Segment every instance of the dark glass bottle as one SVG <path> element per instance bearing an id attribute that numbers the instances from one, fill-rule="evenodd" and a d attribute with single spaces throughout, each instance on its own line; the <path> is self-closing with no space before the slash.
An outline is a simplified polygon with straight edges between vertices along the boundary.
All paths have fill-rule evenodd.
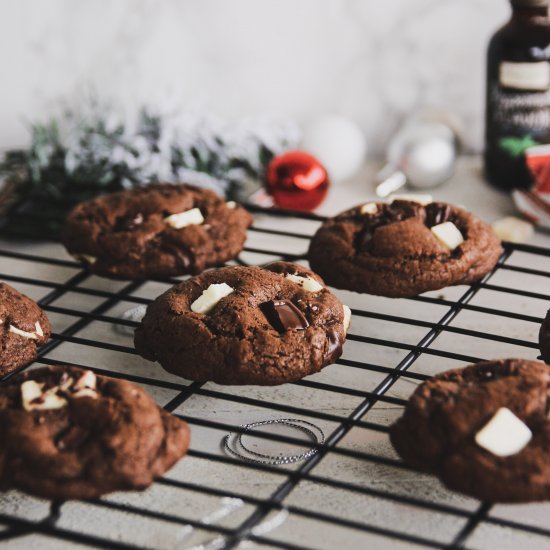
<path id="1" fill-rule="evenodd" d="M 513 13 L 509 22 L 496 32 L 490 42 L 488 51 L 486 113 L 485 171 L 488 181 L 502 189 L 529 188 L 535 183 L 525 160 L 535 146 L 550 144 L 550 23 L 549 10 L 550 0 L 511 0 Z"/>

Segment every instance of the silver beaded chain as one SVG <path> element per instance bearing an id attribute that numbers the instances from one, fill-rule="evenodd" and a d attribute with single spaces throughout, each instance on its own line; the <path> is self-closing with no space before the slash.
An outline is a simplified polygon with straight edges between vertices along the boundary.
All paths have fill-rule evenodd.
<path id="1" fill-rule="evenodd" d="M 223 448 L 227 454 L 246 461 L 254 463 L 270 465 L 280 465 L 289 464 L 305 460 L 318 452 L 318 448 L 312 447 L 303 453 L 290 455 L 271 455 L 255 451 L 246 446 L 243 440 L 243 436 L 252 433 L 254 429 L 263 426 L 279 424 L 298 430 L 306 434 L 314 443 L 314 445 L 322 445 L 325 441 L 325 435 L 321 428 L 310 422 L 300 419 L 286 418 L 262 421 L 241 425 L 243 432 L 236 434 L 231 432 L 224 437 L 223 442 Z"/>

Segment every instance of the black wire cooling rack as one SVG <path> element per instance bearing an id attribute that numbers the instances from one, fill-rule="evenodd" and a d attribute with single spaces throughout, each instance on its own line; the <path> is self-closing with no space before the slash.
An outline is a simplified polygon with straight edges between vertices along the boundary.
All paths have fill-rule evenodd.
<path id="1" fill-rule="evenodd" d="M 525 508 L 494 506 L 450 493 L 433 478 L 412 472 L 397 457 L 388 443 L 388 427 L 401 413 L 407 397 L 421 381 L 438 372 L 498 355 L 538 357 L 536 335 L 550 297 L 547 284 L 550 273 L 550 250 L 532 246 L 507 244 L 495 270 L 478 283 L 400 301 L 339 292 L 339 296 L 353 308 L 352 324 L 343 358 L 314 377 L 279 388 L 226 387 L 186 382 L 137 357 L 130 338 L 115 334 L 111 326 L 134 328 L 138 323 L 120 318 L 121 311 L 146 303 L 179 279 L 122 283 L 96 278 L 75 261 L 66 260 L 60 244 L 34 245 L 30 254 L 23 243 L 14 247 L 14 232 L 27 237 L 40 236 L 4 228 L 4 245 L 0 251 L 0 278 L 40 298 L 38 303 L 49 313 L 54 329 L 50 342 L 41 349 L 36 364 L 77 364 L 101 374 L 127 379 L 144 385 L 167 410 L 179 415 L 191 425 L 193 437 L 189 455 L 144 493 L 118 494 L 87 502 L 49 503 L 12 492 L 0 496 L 0 542 L 29 549 L 75 543 L 104 548 L 232 548 L 249 545 L 273 548 L 399 548 L 417 545 L 437 548 L 496 547 L 505 539 L 515 548 L 521 543 L 534 548 L 550 544 L 550 529 L 547 525 L 548 504 Z M 321 424 L 327 438 L 307 460 L 291 466 L 274 466 L 246 462 L 224 454 L 219 444 L 228 432 L 243 433 L 242 423 L 291 416 Z M 282 259 L 304 262 L 309 239 L 322 217 L 251 207 L 256 219 L 246 247 L 237 262 L 244 265 Z M 256 440 L 274 446 L 305 447 L 311 442 L 266 430 L 255 431 Z M 62 348 L 69 349 L 69 361 L 63 359 Z M 280 230 L 283 217 L 288 231 Z"/>

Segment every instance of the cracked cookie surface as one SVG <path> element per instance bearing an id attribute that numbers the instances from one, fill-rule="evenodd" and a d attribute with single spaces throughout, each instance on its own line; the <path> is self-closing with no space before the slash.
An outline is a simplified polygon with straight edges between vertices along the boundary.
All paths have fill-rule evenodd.
<path id="1" fill-rule="evenodd" d="M 186 423 L 162 410 L 142 388 L 130 382 L 99 376 L 79 368 L 55 366 L 33 370 L 17 376 L 0 388 L 0 488 L 4 490 L 16 488 L 41 497 L 57 500 L 94 498 L 116 490 L 144 489 L 174 464 L 186 452 L 189 442 L 189 431 Z"/>
<path id="2" fill-rule="evenodd" d="M 539 333 L 539 337 L 540 349 L 542 358 L 546 363 L 550 364 L 550 310 L 548 310 L 546 317 L 541 326 Z"/>
<path id="3" fill-rule="evenodd" d="M 37 355 L 37 348 L 45 344 L 50 336 L 51 330 L 49 321 L 43 310 L 30 298 L 22 294 L 6 283 L 0 283 L 0 328 L 1 334 L 0 339 L 0 376 L 4 376 L 19 369 L 34 361 Z"/>
<path id="4" fill-rule="evenodd" d="M 253 223 L 250 214 L 241 207 L 233 203 L 227 203 L 213 191 L 187 185 L 151 184 L 144 187 L 103 196 L 76 206 L 67 218 L 63 234 L 63 242 L 69 253 L 85 262 L 91 271 L 103 276 L 121 279 L 137 279 L 198 273 L 206 268 L 222 264 L 238 255 L 246 238 L 246 229 Z"/>
<path id="5" fill-rule="evenodd" d="M 199 381 L 212 381 L 222 384 L 245 384 L 274 385 L 301 379 L 336 361 L 341 354 L 349 319 L 349 311 L 324 285 L 321 278 L 302 266 L 285 262 L 276 262 L 262 267 L 229 267 L 212 270 L 174 286 L 148 306 L 147 312 L 135 335 L 135 345 L 138 352 L 147 359 L 158 362 L 168 371 L 188 379 Z"/>
<path id="6" fill-rule="evenodd" d="M 444 203 L 433 202 L 425 206 L 414 202 L 397 200 L 391 203 L 369 203 L 353 208 L 325 221 L 316 233 L 310 245 L 308 256 L 312 268 L 322 276 L 328 284 L 338 288 L 390 297 L 410 297 L 427 291 L 440 289 L 450 285 L 469 284 L 479 279 L 493 269 L 502 251 L 499 240 L 491 227 L 463 209 Z M 452 250 L 439 240 L 431 228 L 451 221 L 460 232 L 464 241 Z"/>
<path id="7" fill-rule="evenodd" d="M 550 447 L 549 392 L 550 386 L 550 366 L 539 362 L 516 359 L 481 362 L 463 369 L 451 370 L 436 376 L 419 386 L 407 404 L 404 414 L 390 429 L 391 442 L 406 463 L 418 470 L 435 474 L 450 488 L 482 500 L 498 502 L 519 502 L 550 499 L 550 463 L 547 458 Z M 532 438 L 520 451 L 508 456 L 499 456 L 480 446 L 475 438 L 502 407 L 510 410 L 532 433 Z M 512 437 L 510 430 L 504 430 L 504 441 Z"/>

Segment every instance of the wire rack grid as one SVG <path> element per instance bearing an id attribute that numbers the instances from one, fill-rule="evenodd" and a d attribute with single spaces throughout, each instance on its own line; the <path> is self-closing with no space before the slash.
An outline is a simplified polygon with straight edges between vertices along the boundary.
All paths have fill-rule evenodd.
<path id="1" fill-rule="evenodd" d="M 95 277 L 76 262 L 65 259 L 60 244 L 34 244 L 30 251 L 10 237 L 39 235 L 4 230 L 0 260 L 0 277 L 35 297 L 51 318 L 54 332 L 33 365 L 76 364 L 102 374 L 127 379 L 143 385 L 164 408 L 189 422 L 193 436 L 189 455 L 144 493 L 113 494 L 94 501 L 50 503 L 14 492 L 0 496 L 0 542 L 22 548 L 80 544 L 103 548 L 230 548 L 252 546 L 263 548 L 333 548 L 339 544 L 349 548 L 378 547 L 489 548 L 504 536 L 511 544 L 550 545 L 550 530 L 546 525 L 548 504 L 523 508 L 494 506 L 450 493 L 433 478 L 411 471 L 400 461 L 388 442 L 388 426 L 401 414 L 407 398 L 419 383 L 438 372 L 484 359 L 509 355 L 537 358 L 536 334 L 549 300 L 550 250 L 537 247 L 507 244 L 495 270 L 478 283 L 399 301 L 338 291 L 340 298 L 352 307 L 352 324 L 342 359 L 316 376 L 277 388 L 227 387 L 185 381 L 138 357 L 128 335 L 121 334 L 121 327 L 131 330 L 138 324 L 119 316 L 130 307 L 146 303 L 179 279 L 119 283 Z M 224 454 L 220 444 L 227 432 L 243 433 L 242 423 L 290 416 L 314 421 L 325 430 L 326 439 L 308 459 L 295 465 L 275 466 L 246 462 Z M 256 217 L 247 244 L 237 263 L 246 265 L 281 259 L 304 262 L 308 242 L 322 217 L 249 207 Z M 255 431 L 254 442 L 277 449 L 294 449 L 309 446 L 311 441 L 267 429 Z"/>

